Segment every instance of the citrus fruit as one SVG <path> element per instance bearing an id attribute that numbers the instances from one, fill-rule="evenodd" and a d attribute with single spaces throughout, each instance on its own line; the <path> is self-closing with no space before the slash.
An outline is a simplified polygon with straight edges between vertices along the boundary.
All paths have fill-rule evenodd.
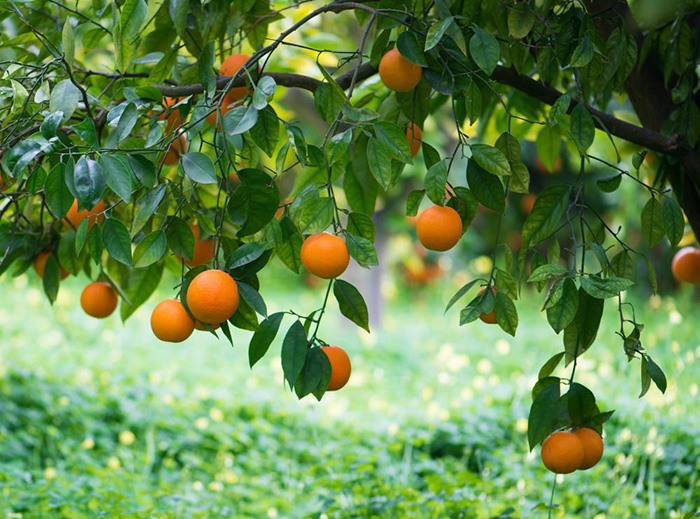
<path id="1" fill-rule="evenodd" d="M 409 122 L 407 128 L 406 133 L 410 148 L 411 156 L 414 157 L 418 154 L 422 145 L 422 131 L 420 127 L 413 122 Z"/>
<path id="2" fill-rule="evenodd" d="M 341 348 L 337 346 L 321 346 L 322 350 L 328 358 L 331 365 L 331 378 L 327 390 L 330 391 L 335 391 L 340 389 L 346 385 L 350 377 L 351 371 L 351 362 L 346 352 Z"/>
<path id="3" fill-rule="evenodd" d="M 78 211 L 78 203 L 76 198 L 73 203 L 66 215 L 64 221 L 69 222 L 73 227 L 77 228 L 82 221 L 86 218 L 88 218 L 88 228 L 91 228 L 95 222 L 100 223 L 104 220 L 105 203 L 100 199 L 95 206 L 89 210 L 85 209 Z"/>
<path id="4" fill-rule="evenodd" d="M 583 461 L 579 469 L 582 470 L 586 470 L 596 465 L 602 457 L 604 449 L 603 438 L 593 429 L 585 427 L 582 427 L 577 429 L 573 432 L 579 439 L 583 445 L 584 455 Z"/>
<path id="5" fill-rule="evenodd" d="M 220 74 L 223 76 L 233 77 L 243 66 L 248 60 L 250 56 L 246 54 L 234 54 L 225 59 L 221 65 Z M 248 93 L 248 89 L 245 85 L 241 87 L 234 87 L 229 90 L 226 96 L 230 102 L 228 104 L 234 103 L 243 99 Z M 223 113 L 223 105 L 222 107 L 222 115 Z"/>
<path id="6" fill-rule="evenodd" d="M 220 114 L 222 119 L 226 114 L 229 110 L 240 104 L 229 92 L 224 96 L 220 102 L 219 107 Z M 218 115 L 216 110 L 207 115 L 206 120 L 209 125 L 213 126 L 217 123 L 217 119 Z M 219 123 L 217 128 L 221 128 L 221 123 Z M 238 86 L 237 88 L 231 90 L 237 90 Z"/>
<path id="7" fill-rule="evenodd" d="M 301 248 L 301 260 L 306 270 L 315 275 L 322 278 L 329 279 L 340 276 L 346 269 L 349 263 L 350 257 L 344 240 L 338 236 L 325 232 L 321 232 L 310 236 L 305 240 Z"/>
<path id="8" fill-rule="evenodd" d="M 420 80 L 422 73 L 421 67 L 411 62 L 402 56 L 398 50 L 395 48 L 385 53 L 379 64 L 379 73 L 382 83 L 391 90 L 398 92 L 407 92 L 416 87 Z"/>
<path id="9" fill-rule="evenodd" d="M 154 309 L 151 316 L 151 329 L 158 339 L 168 342 L 181 342 L 185 340 L 192 334 L 195 325 L 194 321 L 187 312 L 180 301 L 173 299 L 167 299 L 160 302 Z"/>
<path id="10" fill-rule="evenodd" d="M 187 290 L 187 304 L 190 311 L 195 318 L 203 323 L 212 324 L 218 324 L 230 318 L 238 308 L 239 302 L 239 296 L 236 281 L 228 274 L 220 270 L 211 269 L 200 273 L 192 280 Z"/>
<path id="11" fill-rule="evenodd" d="M 584 448 L 582 443 L 578 436 L 571 432 L 563 431 L 559 431 L 553 433 L 544 440 L 541 450 L 541 458 L 546 468 L 557 474 L 568 474 L 580 468 L 584 460 Z"/>
<path id="12" fill-rule="evenodd" d="M 172 108 L 179 100 L 178 98 L 168 97 L 163 97 L 163 109 L 158 116 L 158 120 L 166 120 L 166 127 L 168 132 L 182 125 L 182 119 L 180 113 L 179 108 Z"/>
<path id="13" fill-rule="evenodd" d="M 200 240 L 200 232 L 198 227 L 194 225 L 190 226 L 195 238 L 194 254 L 192 260 L 185 260 L 185 263 L 190 267 L 202 265 L 209 263 L 213 259 L 214 249 L 214 241 L 211 239 Z"/>
<path id="14" fill-rule="evenodd" d="M 40 278 L 44 277 L 45 268 L 49 257 L 52 253 L 49 251 L 43 251 L 38 253 L 33 262 L 33 266 L 37 274 Z M 66 278 L 69 274 L 59 263 L 60 271 L 60 279 L 62 280 Z"/>
<path id="15" fill-rule="evenodd" d="M 113 287 L 108 283 L 104 282 L 92 282 L 83 289 L 80 300 L 82 308 L 88 315 L 98 318 L 104 318 L 112 314 L 116 308 L 118 303 L 118 299 L 117 294 Z"/>
<path id="16" fill-rule="evenodd" d="M 434 205 L 424 210 L 419 217 L 416 227 L 418 237 L 423 246 L 430 250 L 439 251 L 447 251 L 456 245 L 460 238 L 462 233 L 462 221 L 457 211 L 451 207 Z"/>
<path id="17" fill-rule="evenodd" d="M 695 284 L 700 284 L 700 249 L 692 247 L 685 247 L 677 252 L 672 261 L 672 272 L 675 279 L 680 282 Z"/>
<path id="18" fill-rule="evenodd" d="M 490 324 L 496 324 L 497 322 L 495 312 L 495 308 L 487 313 L 481 313 L 479 317 L 483 322 Z M 495 296 L 497 291 L 494 287 L 490 287 L 491 290 L 495 298 Z M 486 288 L 482 288 L 477 295 L 481 295 L 485 292 Z"/>

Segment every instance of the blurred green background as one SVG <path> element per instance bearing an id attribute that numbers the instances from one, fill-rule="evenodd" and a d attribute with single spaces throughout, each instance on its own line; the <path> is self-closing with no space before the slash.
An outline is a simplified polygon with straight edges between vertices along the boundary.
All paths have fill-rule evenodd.
<path id="1" fill-rule="evenodd" d="M 236 331 L 234 348 L 207 332 L 198 332 L 184 344 L 159 343 L 151 334 L 148 315 L 160 296 L 167 297 L 176 278 L 165 278 L 161 290 L 123 326 L 115 315 L 101 322 L 83 315 L 78 296 L 87 279 L 72 278 L 62 285 L 57 303 L 51 308 L 34 273 L 0 280 L 0 515 L 10 518 L 156 517 L 161 518 L 454 518 L 545 517 L 553 475 L 542 467 L 538 450 L 528 454 L 526 435 L 529 394 L 540 366 L 562 346 L 538 310 L 545 295 L 525 290 L 518 306 L 522 324 L 515 339 L 482 322 L 459 328 L 456 308 L 443 317 L 444 304 L 464 279 L 464 271 L 443 272 L 427 284 L 406 281 L 406 261 L 413 262 L 410 235 L 398 233 L 387 246 L 394 254 L 380 281 L 381 321 L 370 335 L 341 318 L 333 301 L 320 332 L 325 341 L 339 344 L 351 354 L 354 372 L 346 389 L 325 396 L 321 404 L 310 398 L 300 402 L 283 385 L 278 340 L 252 372 L 247 365 L 248 332 Z M 562 477 L 557 488 L 555 517 L 606 518 L 634 517 L 657 518 L 692 517 L 700 502 L 700 407 L 698 400 L 700 340 L 696 291 L 686 287 L 671 297 L 627 294 L 637 305 L 638 319 L 647 324 L 645 346 L 670 378 L 666 396 L 653 389 L 639 400 L 639 364 L 627 362 L 618 337 L 615 305 L 608 304 L 597 343 L 581 359 L 576 377 L 595 392 L 603 409 L 617 409 L 605 430 L 606 453 L 595 469 Z M 260 283 L 270 310 L 311 310 L 319 305 L 325 287 L 285 271 L 276 259 Z M 370 275 L 357 269 L 345 276 L 363 289 Z M 475 270 L 489 259 L 475 256 L 466 268 Z"/>

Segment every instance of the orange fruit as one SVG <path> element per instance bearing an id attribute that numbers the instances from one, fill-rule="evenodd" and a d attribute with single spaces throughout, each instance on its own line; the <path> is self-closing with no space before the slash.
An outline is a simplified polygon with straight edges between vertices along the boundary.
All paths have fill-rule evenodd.
<path id="1" fill-rule="evenodd" d="M 422 145 L 422 131 L 420 127 L 413 122 L 409 122 L 407 128 L 406 133 L 410 148 L 411 156 L 414 157 L 418 154 Z"/>
<path id="2" fill-rule="evenodd" d="M 238 105 L 240 103 L 229 92 L 224 96 L 220 102 L 220 106 L 219 110 L 221 113 L 221 119 L 225 116 L 228 111 Z M 217 122 L 217 111 L 215 110 L 207 115 L 206 120 L 210 126 L 214 126 Z M 221 129 L 221 122 L 217 126 Z M 239 87 L 232 89 L 233 90 L 237 90 Z M 241 88 L 245 89 L 245 87 L 240 87 Z"/>
<path id="3" fill-rule="evenodd" d="M 700 249 L 692 247 L 685 247 L 677 252 L 672 261 L 672 272 L 675 279 L 680 282 L 695 284 L 700 284 Z"/>
<path id="4" fill-rule="evenodd" d="M 238 308 L 239 302 L 239 296 L 236 281 L 228 274 L 220 270 L 211 269 L 200 273 L 191 282 L 187 291 L 187 304 L 190 311 L 197 320 L 209 324 L 218 324 L 230 318 Z"/>
<path id="5" fill-rule="evenodd" d="M 160 302 L 154 309 L 151 316 L 151 328 L 156 337 L 162 341 L 178 343 L 187 339 L 193 332 L 195 324 L 194 320 L 189 315 L 180 301 L 173 299 L 167 299 Z"/>
<path id="6" fill-rule="evenodd" d="M 81 294 L 80 302 L 83 309 L 88 315 L 98 318 L 104 318 L 112 314 L 116 308 L 118 303 L 118 299 L 117 294 L 113 287 L 108 283 L 104 282 L 92 282 L 85 287 Z"/>
<path id="7" fill-rule="evenodd" d="M 535 168 L 538 172 L 543 173 L 550 173 L 547 167 L 541 159 L 537 155 L 535 158 Z M 561 171 L 562 167 L 562 160 L 560 156 L 558 156 L 555 161 L 555 163 L 553 168 L 552 173 L 557 174 Z"/>
<path id="8" fill-rule="evenodd" d="M 38 253 L 34 260 L 33 266 L 36 272 L 40 278 L 43 278 L 46 264 L 49 257 L 52 253 L 49 251 L 43 251 Z M 59 263 L 60 271 L 60 279 L 62 280 L 66 278 L 69 274 Z"/>
<path id="9" fill-rule="evenodd" d="M 398 49 L 394 48 L 386 53 L 382 58 L 379 64 L 379 73 L 382 83 L 391 90 L 398 92 L 408 92 L 417 86 L 421 78 L 422 72 L 422 68 L 406 59 L 399 53 Z"/>
<path id="10" fill-rule="evenodd" d="M 482 321 L 488 324 L 496 324 L 497 320 L 495 314 L 495 307 L 491 312 L 485 313 L 481 313 L 479 317 Z M 494 287 L 490 287 L 491 290 L 495 298 L 495 296 L 497 291 Z M 485 292 L 486 288 L 482 288 L 477 295 L 481 295 Z"/>
<path id="11" fill-rule="evenodd" d="M 64 219 L 65 222 L 70 222 L 76 229 L 85 218 L 88 218 L 88 228 L 91 228 L 95 222 L 100 223 L 104 220 L 105 202 L 101 200 L 90 210 L 84 209 L 78 212 L 78 203 L 76 198 Z"/>
<path id="12" fill-rule="evenodd" d="M 561 431 L 553 433 L 544 440 L 541 450 L 541 458 L 546 468 L 557 474 L 567 474 L 573 472 L 581 467 L 584 460 L 584 448 L 582 443 L 578 436 L 571 432 Z"/>
<path id="13" fill-rule="evenodd" d="M 321 232 L 310 236 L 305 240 L 301 248 L 301 260 L 306 270 L 315 275 L 322 278 L 327 279 L 338 277 L 345 271 L 348 266 L 350 257 L 344 240 L 338 236 L 325 232 Z"/>
<path id="14" fill-rule="evenodd" d="M 205 331 L 210 331 L 205 327 L 207 326 L 199 321 L 195 321 L 195 325 L 194 326 L 196 330 Z M 214 330 L 218 329 L 220 327 L 220 323 L 216 323 L 218 324 L 210 324 L 211 329 Z"/>
<path id="15" fill-rule="evenodd" d="M 532 212 L 537 196 L 537 194 L 529 193 L 524 195 L 521 199 L 521 207 L 524 213 L 528 215 Z"/>
<path id="16" fill-rule="evenodd" d="M 340 389 L 346 385 L 350 377 L 351 371 L 351 363 L 348 355 L 343 349 L 337 346 L 322 346 L 321 349 L 328 358 L 331 365 L 331 378 L 328 386 L 327 391 L 335 391 Z"/>
<path id="17" fill-rule="evenodd" d="M 603 439 L 594 429 L 584 427 L 576 429 L 573 433 L 579 438 L 583 446 L 584 454 L 583 462 L 579 468 L 581 470 L 586 470 L 596 465 L 602 457 L 604 449 Z"/>
<path id="18" fill-rule="evenodd" d="M 194 255 L 192 260 L 185 260 L 185 263 L 190 267 L 202 265 L 209 263 L 213 259 L 214 251 L 214 242 L 212 239 L 200 240 L 200 232 L 198 227 L 192 224 L 190 227 L 194 235 L 195 239 Z"/>
<path id="19" fill-rule="evenodd" d="M 250 56 L 246 54 L 233 54 L 223 61 L 220 71 L 220 75 L 232 77 L 239 71 L 248 60 Z M 248 90 L 246 86 L 234 87 L 229 90 L 226 96 L 230 101 L 230 104 L 242 100 L 248 94 Z M 223 105 L 222 107 L 222 114 L 223 112 Z"/>
<path id="20" fill-rule="evenodd" d="M 166 97 L 163 100 L 163 109 L 158 116 L 158 120 L 166 120 L 166 127 L 168 132 L 182 125 L 182 119 L 178 108 L 171 109 L 179 100 L 178 98 Z"/>
<path id="21" fill-rule="evenodd" d="M 462 233 L 462 221 L 457 211 L 451 207 L 434 205 L 424 210 L 419 217 L 416 227 L 418 237 L 423 246 L 430 250 L 439 251 L 447 251 L 456 245 L 460 238 Z"/>
<path id="22" fill-rule="evenodd" d="M 164 164 L 171 166 L 177 164 L 182 153 L 186 152 L 187 145 L 187 141 L 185 135 L 183 134 L 176 138 L 172 143 L 165 156 L 164 160 Z"/>

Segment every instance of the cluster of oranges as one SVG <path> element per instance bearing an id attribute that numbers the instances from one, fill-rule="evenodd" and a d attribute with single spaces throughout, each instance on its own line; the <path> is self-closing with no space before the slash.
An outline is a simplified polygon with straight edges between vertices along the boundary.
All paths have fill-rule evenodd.
<path id="1" fill-rule="evenodd" d="M 571 431 L 557 431 L 548 436 L 544 441 L 541 448 L 541 459 L 546 468 L 557 474 L 568 474 L 578 470 L 586 470 L 591 468 L 599 462 L 603 455 L 604 445 L 602 437 L 593 429 L 586 427 L 581 427 Z"/>

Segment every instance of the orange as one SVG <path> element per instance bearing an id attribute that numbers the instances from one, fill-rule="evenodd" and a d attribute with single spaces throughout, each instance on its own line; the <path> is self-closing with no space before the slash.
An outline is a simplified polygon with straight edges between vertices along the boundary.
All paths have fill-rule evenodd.
<path id="1" fill-rule="evenodd" d="M 409 122 L 407 128 L 406 133 L 410 148 L 411 156 L 414 157 L 418 154 L 422 145 L 422 131 L 420 127 L 413 122 Z"/>
<path id="2" fill-rule="evenodd" d="M 229 92 L 221 99 L 219 111 L 221 112 L 221 119 L 225 116 L 228 111 L 238 105 L 239 103 L 231 94 L 231 92 Z M 206 116 L 206 120 L 210 126 L 214 126 L 217 121 L 217 111 L 215 110 Z M 217 126 L 221 129 L 221 122 Z M 235 87 L 232 91 L 238 89 L 239 87 Z M 244 89 L 246 87 L 240 87 Z"/>
<path id="3" fill-rule="evenodd" d="M 209 263 L 213 259 L 214 251 L 214 242 L 212 239 L 200 240 L 200 235 L 199 228 L 194 225 L 190 226 L 195 238 L 195 243 L 193 259 L 190 261 L 185 259 L 185 263 L 190 267 L 202 265 Z"/>
<path id="4" fill-rule="evenodd" d="M 170 109 L 180 100 L 178 98 L 166 97 L 163 100 L 163 109 L 158 116 L 158 120 L 166 120 L 166 127 L 168 132 L 182 125 L 182 119 L 180 115 L 179 108 Z"/>
<path id="5" fill-rule="evenodd" d="M 232 77 L 239 71 L 248 60 L 250 56 L 246 54 L 233 54 L 223 61 L 220 71 L 220 75 Z M 230 89 L 226 96 L 230 102 L 229 104 L 242 100 L 248 94 L 248 90 L 246 86 L 236 87 Z M 238 77 L 245 76 L 245 71 L 244 73 Z M 223 113 L 223 105 L 222 107 L 222 115 Z"/>
<path id="6" fill-rule="evenodd" d="M 163 341 L 176 343 L 186 340 L 193 332 L 195 324 L 194 320 L 189 315 L 180 301 L 173 299 L 167 299 L 160 302 L 154 309 L 151 316 L 151 328 L 156 337 Z"/>
<path id="7" fill-rule="evenodd" d="M 305 240 L 301 248 L 301 261 L 307 271 L 321 278 L 328 279 L 334 278 L 339 276 L 345 271 L 348 266 L 350 257 L 344 240 L 338 236 L 326 232 L 322 232 L 310 236 Z"/>
<path id="8" fill-rule="evenodd" d="M 104 282 L 92 282 L 85 287 L 81 294 L 80 302 L 83 309 L 88 315 L 98 318 L 104 318 L 112 314 L 116 308 L 118 303 L 118 299 L 117 294 L 113 287 L 108 283 Z"/>
<path id="9" fill-rule="evenodd" d="M 391 90 L 398 92 L 408 92 L 417 86 L 421 78 L 422 72 L 422 68 L 403 57 L 396 48 L 387 52 L 382 58 L 379 64 L 379 73 L 382 83 Z"/>
<path id="10" fill-rule="evenodd" d="M 210 331 L 205 327 L 207 326 L 199 321 L 195 321 L 195 325 L 194 326 L 196 330 L 205 331 Z M 210 324 L 211 329 L 214 330 L 218 329 L 220 326 L 219 322 L 216 324 Z"/>
<path id="11" fill-rule="evenodd" d="M 350 377 L 351 371 L 351 363 L 348 355 L 343 349 L 337 346 L 324 346 L 320 348 L 328 358 L 331 365 L 331 378 L 328 386 L 327 391 L 335 391 L 340 389 L 346 385 Z"/>
<path id="12" fill-rule="evenodd" d="M 74 202 L 66 215 L 64 221 L 73 225 L 76 229 L 82 221 L 87 217 L 89 217 L 88 222 L 88 228 L 91 228 L 95 222 L 100 223 L 104 220 L 105 203 L 101 199 L 91 210 L 84 209 L 78 212 L 78 202 L 74 198 Z"/>
<path id="13" fill-rule="evenodd" d="M 676 253 L 672 262 L 672 272 L 675 279 L 680 282 L 695 284 L 700 284 L 700 249 L 692 247 L 685 247 Z"/>
<path id="14" fill-rule="evenodd" d="M 557 474 L 567 474 L 573 472 L 581 467 L 584 460 L 584 448 L 582 443 L 578 436 L 571 432 L 561 431 L 553 433 L 544 440 L 541 450 L 541 457 L 543 462 L 547 469 Z"/>
<path id="15" fill-rule="evenodd" d="M 165 156 L 164 160 L 164 164 L 171 166 L 177 164 L 182 153 L 186 152 L 187 145 L 187 141 L 185 135 L 183 134 L 176 138 L 172 143 Z"/>
<path id="16" fill-rule="evenodd" d="M 535 158 L 535 168 L 538 172 L 543 173 L 548 173 L 550 172 L 547 167 L 537 155 Z M 562 168 L 562 160 L 560 156 L 556 158 L 552 173 L 556 174 L 560 172 Z"/>
<path id="17" fill-rule="evenodd" d="M 524 195 L 521 199 L 521 207 L 524 213 L 528 215 L 532 212 L 537 196 L 537 194 L 529 193 Z"/>
<path id="18" fill-rule="evenodd" d="M 581 470 L 586 470 L 596 465 L 602 457 L 604 449 L 603 439 L 594 429 L 583 427 L 572 432 L 579 438 L 583 446 L 584 454 L 583 462 L 579 468 Z"/>
<path id="19" fill-rule="evenodd" d="M 479 317 L 482 321 L 488 324 L 496 324 L 497 320 L 495 314 L 495 308 L 491 312 L 485 313 L 481 313 Z M 497 291 L 494 287 L 490 287 L 491 290 L 495 298 L 495 296 Z M 481 295 L 485 292 L 486 288 L 482 288 L 477 295 Z"/>
<path id="20" fill-rule="evenodd" d="M 35 257 L 34 261 L 33 266 L 36 272 L 40 278 L 43 278 L 46 264 L 49 257 L 52 253 L 48 251 L 42 251 Z M 66 278 L 69 274 L 59 263 L 60 271 L 60 279 L 62 280 Z"/>
<path id="21" fill-rule="evenodd" d="M 462 221 L 457 211 L 451 207 L 434 205 L 424 210 L 418 220 L 416 227 L 418 237 L 423 246 L 430 250 L 439 251 L 447 251 L 456 245 L 460 238 L 462 233 Z"/>
<path id="22" fill-rule="evenodd" d="M 218 324 L 228 319 L 235 313 L 239 304 L 239 296 L 236 281 L 228 274 L 220 270 L 211 269 L 200 273 L 191 282 L 187 291 L 187 304 L 192 315 L 201 322 L 209 324 Z"/>

